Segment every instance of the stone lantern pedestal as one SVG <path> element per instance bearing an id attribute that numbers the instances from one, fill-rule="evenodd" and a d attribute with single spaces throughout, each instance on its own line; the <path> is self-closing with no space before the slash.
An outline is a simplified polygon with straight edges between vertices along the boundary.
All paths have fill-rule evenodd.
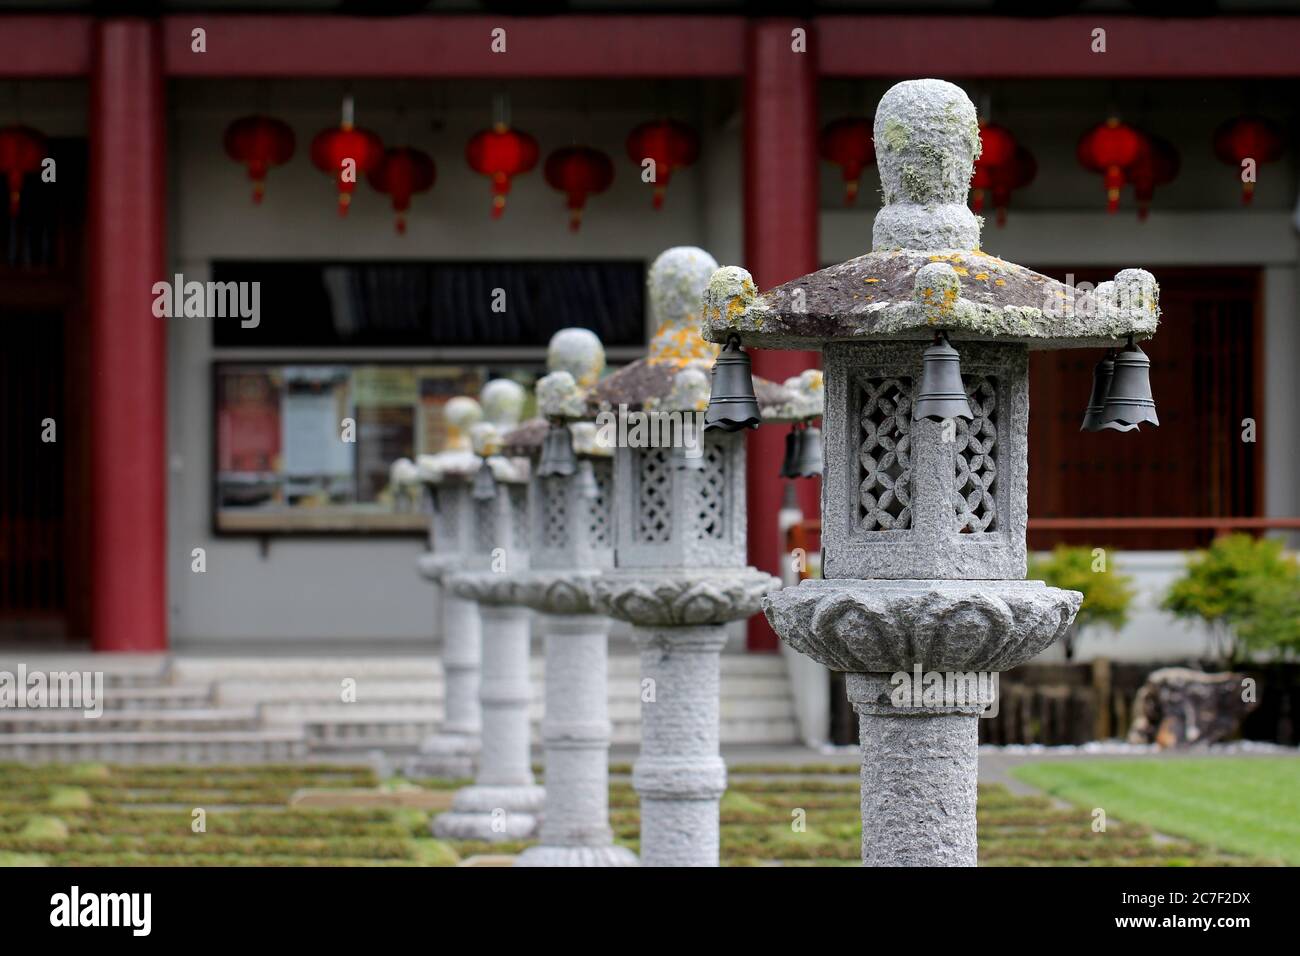
<path id="1" fill-rule="evenodd" d="M 1140 269 L 1125 270 L 1092 291 L 1075 289 L 980 250 L 980 223 L 965 205 L 980 135 L 974 108 L 965 93 L 946 81 L 918 80 L 897 84 L 880 100 L 874 130 L 884 203 L 875 220 L 872 252 L 760 294 L 744 269 L 717 270 L 704 297 L 705 338 L 720 343 L 735 335 L 744 346 L 823 350 L 825 384 L 822 536 L 824 577 L 769 595 L 764 606 L 781 640 L 830 668 L 848 673 L 848 693 L 859 716 L 862 757 L 863 862 L 870 865 L 976 865 L 977 718 L 996 700 L 996 674 L 1031 659 L 1068 630 L 1082 595 L 1026 580 L 1028 349 L 1109 346 L 1154 334 L 1159 312 L 1155 278 Z M 952 342 L 926 357 L 939 332 Z"/>

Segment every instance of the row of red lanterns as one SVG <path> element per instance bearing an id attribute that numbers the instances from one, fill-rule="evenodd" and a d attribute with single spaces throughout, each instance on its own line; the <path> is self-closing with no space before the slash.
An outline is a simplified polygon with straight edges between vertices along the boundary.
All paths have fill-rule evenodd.
<path id="1" fill-rule="evenodd" d="M 351 100 L 345 100 L 341 125 L 319 132 L 310 146 L 313 165 L 332 176 L 337 184 L 340 216 L 347 213 L 358 176 L 364 174 L 375 189 L 392 197 L 398 233 L 403 233 L 412 196 L 431 189 L 438 175 L 433 159 L 423 151 L 407 147 L 385 148 L 377 134 L 354 125 Z M 513 178 L 533 170 L 540 156 L 540 146 L 532 135 L 499 122 L 475 134 L 466 146 L 467 165 L 490 180 L 493 219 L 503 215 Z M 285 122 L 256 114 L 236 120 L 225 130 L 224 145 L 229 157 L 245 164 L 254 183 L 253 201 L 261 203 L 268 169 L 286 163 L 294 153 L 294 134 Z M 606 153 L 585 145 L 557 149 L 547 157 L 543 171 L 548 185 L 566 195 L 570 229 L 577 232 L 588 197 L 607 191 L 614 178 L 614 165 Z M 686 125 L 666 119 L 644 123 L 630 133 L 626 145 L 629 158 L 638 164 L 654 161 L 654 209 L 662 208 L 666 188 L 673 173 L 695 163 L 699 153 L 698 135 Z"/>
<path id="2" fill-rule="evenodd" d="M 1117 210 L 1122 187 L 1133 185 L 1140 220 L 1147 218 L 1155 187 L 1174 181 L 1180 166 L 1180 158 L 1174 146 L 1163 138 L 1111 118 L 1084 133 L 1075 152 L 1083 168 L 1102 174 L 1109 213 Z M 1030 184 L 1038 172 L 1035 158 L 1006 128 L 990 123 L 980 124 L 981 156 L 976 160 L 971 185 L 972 210 L 981 212 L 990 194 L 999 225 L 1003 226 L 1012 191 Z M 820 157 L 840 167 L 845 183 L 845 205 L 855 203 L 862 171 L 876 162 L 871 118 L 851 117 L 834 121 L 822 129 L 818 142 Z M 1274 124 L 1261 118 L 1246 116 L 1224 122 L 1213 136 L 1215 154 L 1225 163 L 1241 170 L 1247 159 L 1259 164 L 1278 160 L 1284 151 L 1283 137 Z M 1249 204 L 1253 195 L 1254 179 L 1243 177 L 1242 203 Z"/>

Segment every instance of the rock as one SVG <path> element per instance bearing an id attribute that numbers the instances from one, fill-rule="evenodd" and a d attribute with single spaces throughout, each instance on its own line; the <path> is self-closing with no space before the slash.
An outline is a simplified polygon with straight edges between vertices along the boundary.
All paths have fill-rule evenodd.
<path id="1" fill-rule="evenodd" d="M 1257 702 L 1244 700 L 1242 690 L 1245 676 L 1236 672 L 1205 673 L 1185 668 L 1163 668 L 1152 673 L 1136 696 L 1134 706 L 1135 719 L 1127 737 L 1130 743 L 1154 743 L 1161 748 L 1204 746 L 1237 738 L 1244 717 L 1257 706 Z"/>

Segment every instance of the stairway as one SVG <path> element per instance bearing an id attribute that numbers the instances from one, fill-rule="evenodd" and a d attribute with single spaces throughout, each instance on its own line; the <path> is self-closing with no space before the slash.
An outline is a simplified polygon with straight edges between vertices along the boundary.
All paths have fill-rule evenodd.
<path id="1" fill-rule="evenodd" d="M 0 709 L 0 761 L 66 761 L 234 763 L 275 762 L 337 757 L 371 750 L 408 751 L 436 729 L 443 711 L 443 675 L 437 658 L 400 656 L 363 657 L 153 656 L 53 656 L 26 664 L 28 671 L 104 671 L 104 714 L 93 720 L 74 708 Z M 722 655 L 721 721 L 722 744 L 785 744 L 797 741 L 795 713 L 784 662 L 778 655 Z M 636 744 L 640 733 L 640 662 L 634 654 L 616 653 L 609 658 L 609 705 L 614 745 Z M 531 663 L 533 738 L 539 745 L 545 661 L 535 655 Z M 0 669 L 16 673 L 17 663 L 0 660 Z"/>

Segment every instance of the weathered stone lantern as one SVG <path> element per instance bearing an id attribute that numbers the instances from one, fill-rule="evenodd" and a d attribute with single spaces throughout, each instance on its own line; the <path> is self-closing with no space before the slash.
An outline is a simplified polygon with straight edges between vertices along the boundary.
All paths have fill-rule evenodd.
<path id="1" fill-rule="evenodd" d="M 712 277 L 705 300 L 704 337 L 717 343 L 737 335 L 744 346 L 823 350 L 826 391 L 822 524 L 824 577 L 769 595 L 764 611 L 784 642 L 848 677 L 848 692 L 860 719 L 863 861 L 871 865 L 975 865 L 976 859 L 977 718 L 994 696 L 993 675 L 1030 659 L 1066 632 L 1082 596 L 1026 579 L 1028 349 L 1105 346 L 1153 335 L 1158 319 L 1158 285 L 1148 272 L 1130 268 L 1088 294 L 979 250 L 980 224 L 965 204 L 979 137 L 975 110 L 962 89 L 943 81 L 920 80 L 896 84 L 878 104 L 874 132 L 884 203 L 875 220 L 873 252 L 759 294 L 743 269 L 723 268 Z M 945 401 L 941 388 L 921 397 L 923 360 L 938 364 L 955 358 L 935 343 L 942 331 L 954 346 L 970 418 L 918 418 L 913 403 Z"/>
<path id="2" fill-rule="evenodd" d="M 601 611 L 631 624 L 641 652 L 642 703 L 641 748 L 632 782 L 641 798 L 641 863 L 646 866 L 717 866 L 719 850 L 718 804 L 726 785 L 725 766 L 719 754 L 719 655 L 727 639 L 727 624 L 758 612 L 763 595 L 780 584 L 776 578 L 746 566 L 745 449 L 742 433 L 701 432 L 708 395 L 708 370 L 718 350 L 699 338 L 699 302 L 716 262 L 702 249 L 678 246 L 659 255 L 649 272 L 648 287 L 651 315 L 657 326 L 646 357 L 601 380 L 590 393 L 599 442 L 615 446 L 615 567 L 595 580 L 595 604 Z M 759 404 L 771 406 L 789 398 L 779 385 L 757 382 Z"/>
<path id="3" fill-rule="evenodd" d="M 439 732 L 421 742 L 418 754 L 407 763 L 406 772 L 412 776 L 470 776 L 480 745 L 481 715 L 479 700 L 480 627 L 476 603 L 456 596 L 444 583 L 445 575 L 473 567 L 487 568 L 491 558 L 490 550 L 481 549 L 476 541 L 471 481 L 482 462 L 470 447 L 469 430 L 483 415 L 477 400 L 462 396 L 447 401 L 444 411 L 448 439 L 442 452 L 421 456 L 415 464 L 430 515 L 429 550 L 416 560 L 420 574 L 439 587 L 444 688 L 444 718 Z"/>
<path id="4" fill-rule="evenodd" d="M 525 396 L 521 385 L 501 378 L 488 383 L 479 396 L 487 419 L 470 428 L 472 444 L 483 462 L 471 486 L 474 550 L 489 555 L 486 570 L 467 570 L 444 578 L 453 595 L 477 604 L 481 626 L 482 660 L 479 697 L 482 713 L 482 736 L 478 770 L 474 785 L 457 791 L 451 810 L 434 818 L 433 835 L 448 838 L 502 841 L 528 838 L 535 833 L 544 797 L 543 789 L 535 784 L 530 763 L 529 670 L 531 611 L 520 603 L 519 588 L 529 562 L 528 460 L 502 456 L 501 435 L 518 424 Z"/>
<path id="5" fill-rule="evenodd" d="M 506 453 L 532 455 L 530 569 L 520 588 L 522 602 L 541 614 L 539 621 L 545 629 L 545 712 L 542 729 L 545 750 L 546 796 L 539 844 L 524 851 L 515 862 L 517 866 L 636 866 L 638 861 L 629 849 L 614 845 L 608 817 L 608 753 L 611 731 L 608 713 L 607 666 L 608 618 L 595 612 L 594 578 L 613 565 L 613 513 L 612 450 L 595 444 L 595 425 L 582 419 L 587 415 L 586 392 L 603 370 L 606 356 L 598 338 L 585 328 L 560 330 L 551 340 L 547 360 L 551 372 L 537 383 L 539 418 L 505 436 Z"/>

